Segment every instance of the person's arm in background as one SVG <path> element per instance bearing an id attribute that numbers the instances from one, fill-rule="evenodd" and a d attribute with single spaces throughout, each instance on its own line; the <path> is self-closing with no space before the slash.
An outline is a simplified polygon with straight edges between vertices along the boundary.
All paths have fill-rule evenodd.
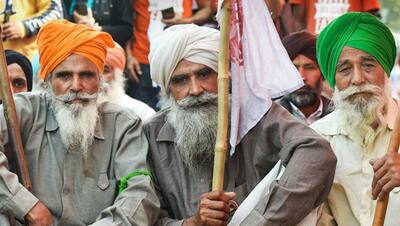
<path id="1" fill-rule="evenodd" d="M 14 39 L 18 39 L 26 37 L 31 37 L 35 35 L 39 32 L 40 27 L 44 24 L 49 21 L 58 19 L 62 18 L 62 7 L 60 2 L 56 0 L 39 0 L 34 2 L 36 2 L 36 6 L 31 6 L 38 9 L 38 11 L 34 17 L 29 18 L 20 21 L 8 22 L 3 25 L 3 37 L 10 40 Z"/>
<path id="2" fill-rule="evenodd" d="M 176 15 L 174 18 L 170 19 L 163 19 L 162 21 L 168 26 L 169 26 L 177 24 L 188 24 L 193 23 L 198 25 L 202 25 L 210 21 L 213 14 L 212 5 L 212 0 L 197 0 L 197 3 L 199 8 L 195 14 L 188 18 L 183 18 L 180 16 Z"/>
<path id="3" fill-rule="evenodd" d="M 128 41 L 125 47 L 126 59 L 126 68 L 128 72 L 129 79 L 135 83 L 139 83 L 140 78 L 139 78 L 142 73 L 139 62 L 133 55 L 131 49 L 132 42 L 134 38 L 133 36 L 132 39 Z"/>
<path id="4" fill-rule="evenodd" d="M 267 5 L 273 19 L 277 18 L 280 15 L 283 8 L 283 6 L 285 3 L 285 1 L 283 0 L 264 0 Z"/>
<path id="5" fill-rule="evenodd" d="M 306 11 L 305 2 L 302 0 L 290 0 L 289 3 L 291 5 L 293 18 L 293 27 L 294 31 L 299 31 L 307 28 L 306 19 Z"/>
<path id="6" fill-rule="evenodd" d="M 130 0 L 116 0 L 114 6 L 111 17 L 112 24 L 101 25 L 101 30 L 110 33 L 114 40 L 122 46 L 125 46 L 127 42 L 131 39 L 132 33 L 133 24 L 133 20 L 132 1 Z"/>
<path id="7" fill-rule="evenodd" d="M 102 6 L 94 5 L 92 9 L 90 8 L 87 9 L 88 15 L 82 15 L 75 11 L 72 12 L 73 16 L 73 22 L 80 24 L 85 24 L 97 30 L 106 32 L 110 34 L 114 40 L 121 46 L 125 46 L 128 41 L 131 37 L 132 33 L 133 21 L 133 17 L 132 4 L 131 0 L 114 0 L 113 8 L 109 8 L 110 18 L 108 24 L 99 24 L 98 19 L 99 21 L 99 17 L 103 15 Z M 97 13 L 98 14 L 95 19 L 93 15 Z"/>

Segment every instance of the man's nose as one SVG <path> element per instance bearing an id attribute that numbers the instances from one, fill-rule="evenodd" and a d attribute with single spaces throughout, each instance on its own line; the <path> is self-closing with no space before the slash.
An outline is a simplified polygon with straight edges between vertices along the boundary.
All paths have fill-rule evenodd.
<path id="1" fill-rule="evenodd" d="M 352 85 L 356 85 L 357 86 L 361 85 L 365 83 L 365 76 L 361 68 L 357 66 L 355 66 L 354 69 L 352 79 Z"/>
<path id="2" fill-rule="evenodd" d="M 79 76 L 77 75 L 73 75 L 71 82 L 71 88 L 70 86 L 71 91 L 78 92 L 80 92 L 82 88 L 81 86 L 82 84 L 81 85 L 81 80 Z"/>
<path id="3" fill-rule="evenodd" d="M 202 86 L 201 85 L 200 80 L 199 82 L 195 76 L 194 75 L 191 79 L 190 91 L 190 95 L 197 96 L 201 94 L 204 90 Z"/>

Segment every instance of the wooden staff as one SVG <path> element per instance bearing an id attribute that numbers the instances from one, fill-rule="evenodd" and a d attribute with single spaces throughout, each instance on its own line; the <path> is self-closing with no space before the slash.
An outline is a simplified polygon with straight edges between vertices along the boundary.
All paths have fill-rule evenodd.
<path id="1" fill-rule="evenodd" d="M 218 128 L 215 148 L 212 190 L 223 190 L 224 177 L 225 163 L 228 146 L 228 127 L 229 119 L 228 121 L 229 113 L 229 78 L 228 74 L 229 70 L 229 41 L 230 19 L 231 10 L 230 5 L 230 0 L 225 0 L 222 8 L 220 36 L 220 40 L 219 45 L 220 47 L 218 63 Z"/>
<path id="2" fill-rule="evenodd" d="M 375 226 L 382 226 L 384 225 L 385 217 L 389 199 L 389 194 L 386 194 L 382 200 L 378 200 L 377 203 L 375 211 L 373 223 L 372 225 Z M 392 133 L 389 145 L 388 152 L 389 153 L 393 153 L 398 152 L 399 147 L 400 143 L 400 112 L 398 112 L 396 118 L 394 129 Z"/>
<path id="3" fill-rule="evenodd" d="M 19 179 L 22 185 L 30 191 L 32 190 L 32 186 L 30 178 L 26 159 L 25 154 L 23 148 L 20 130 L 19 123 L 17 119 L 14 101 L 13 96 L 11 90 L 9 77 L 8 75 L 6 59 L 3 44 L 1 41 L 0 43 L 0 92 L 2 100 L 4 115 L 9 133 L 9 139 L 11 146 L 15 153 L 16 158 L 16 162 L 17 174 L 19 175 Z M 3 29 L 0 28 L 0 35 Z"/>

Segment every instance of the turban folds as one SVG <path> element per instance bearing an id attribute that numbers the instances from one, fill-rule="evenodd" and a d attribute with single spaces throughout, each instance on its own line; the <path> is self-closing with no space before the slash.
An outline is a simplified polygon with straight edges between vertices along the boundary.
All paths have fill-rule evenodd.
<path id="1" fill-rule="evenodd" d="M 86 57 L 97 66 L 99 72 L 103 72 L 104 67 L 104 63 L 106 56 L 107 46 L 114 47 L 114 43 L 111 36 L 104 32 L 95 31 L 95 30 L 85 25 L 75 24 L 62 19 L 58 21 L 52 21 L 47 23 L 41 28 L 37 38 L 39 53 L 39 60 L 41 67 L 39 76 L 43 80 L 61 63 L 69 56 L 72 54 L 77 54 Z"/>
<path id="2" fill-rule="evenodd" d="M 162 94 L 167 94 L 169 82 L 172 74 L 178 63 L 182 60 L 187 60 L 191 62 L 205 65 L 217 72 L 218 64 L 219 42 L 219 31 L 211 28 L 203 27 L 191 24 L 185 25 L 176 25 L 167 29 L 151 43 L 149 57 L 151 68 L 150 66 L 151 79 L 160 86 Z"/>
<path id="3" fill-rule="evenodd" d="M 114 69 L 118 69 L 122 71 L 123 71 L 125 67 L 126 61 L 125 53 L 123 49 L 118 43 L 113 43 L 116 45 L 112 48 L 107 48 L 106 64 L 108 64 Z"/>
<path id="4" fill-rule="evenodd" d="M 295 32 L 290 34 L 282 39 L 282 42 L 289 56 L 292 61 L 299 55 L 301 54 L 314 61 L 317 62 L 316 53 L 316 35 L 307 31 L 298 31 L 300 32 Z"/>
<path id="5" fill-rule="evenodd" d="M 31 91 L 32 89 L 32 74 L 33 74 L 32 70 L 32 66 L 30 60 L 25 56 L 20 53 L 13 50 L 5 50 L 5 53 L 7 64 L 8 65 L 15 63 L 19 65 L 23 71 L 25 75 L 26 78 L 28 91 Z"/>
<path id="6" fill-rule="evenodd" d="M 388 28 L 374 16 L 368 13 L 352 12 L 354 13 L 347 13 L 334 20 L 324 28 L 317 38 L 317 57 L 321 71 L 332 88 L 335 86 L 335 77 L 338 60 L 344 46 L 348 46 L 365 52 L 371 55 L 377 60 L 388 75 L 389 75 L 394 65 L 396 56 L 396 49 L 394 37 Z"/>

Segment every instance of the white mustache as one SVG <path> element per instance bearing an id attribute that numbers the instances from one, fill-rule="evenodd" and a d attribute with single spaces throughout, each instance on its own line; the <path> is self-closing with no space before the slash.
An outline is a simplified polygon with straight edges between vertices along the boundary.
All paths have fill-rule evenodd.
<path id="1" fill-rule="evenodd" d="M 65 103 L 65 102 L 69 102 L 77 99 L 81 100 L 85 102 L 88 102 L 92 100 L 96 100 L 98 96 L 98 93 L 91 94 L 85 93 L 70 92 L 68 93 L 63 95 L 55 96 L 56 99 Z"/>
<path id="2" fill-rule="evenodd" d="M 353 85 L 342 91 L 340 91 L 340 95 L 343 100 L 348 98 L 353 95 L 360 93 L 370 93 L 374 95 L 376 95 L 382 92 L 382 88 L 376 85 L 368 84 L 364 84 L 366 85 L 358 86 L 353 86 Z"/>

